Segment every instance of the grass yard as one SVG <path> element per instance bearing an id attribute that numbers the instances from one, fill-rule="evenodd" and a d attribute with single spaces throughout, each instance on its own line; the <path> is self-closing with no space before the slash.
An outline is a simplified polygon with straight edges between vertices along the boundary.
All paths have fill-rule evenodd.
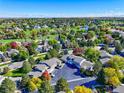
<path id="1" fill-rule="evenodd" d="M 9 43 L 15 41 L 21 42 L 25 42 L 25 39 L 9 39 L 5 40 L 0 40 L 0 43 Z M 37 40 L 42 40 L 51 39 L 55 39 L 56 35 L 49 35 L 42 37 L 38 37 Z M 29 38 L 27 38 L 26 41 L 30 41 L 28 42 L 33 41 Z"/>
<path id="2" fill-rule="evenodd" d="M 0 43 L 9 43 L 15 41 L 17 41 L 22 42 L 26 40 L 22 39 L 8 39 L 6 40 L 0 40 Z M 31 41 L 31 39 L 27 39 L 27 41 Z"/>
<path id="3" fill-rule="evenodd" d="M 5 74 L 4 75 L 4 76 L 15 77 L 20 77 L 26 74 L 24 73 L 23 72 L 22 74 L 21 69 L 15 69 L 17 70 L 12 70 Z"/>

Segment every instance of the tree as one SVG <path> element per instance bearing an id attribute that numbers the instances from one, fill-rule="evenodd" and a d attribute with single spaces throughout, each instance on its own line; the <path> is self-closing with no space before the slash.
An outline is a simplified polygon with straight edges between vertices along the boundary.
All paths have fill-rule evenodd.
<path id="1" fill-rule="evenodd" d="M 7 46 L 5 45 L 0 45 L 0 51 L 5 52 L 7 50 Z"/>
<path id="2" fill-rule="evenodd" d="M 37 87 L 31 80 L 29 81 L 28 82 L 28 89 L 30 92 L 34 92 L 37 88 Z"/>
<path id="3" fill-rule="evenodd" d="M 33 42 L 32 43 L 27 45 L 26 47 L 28 50 L 30 55 L 32 55 L 36 53 L 35 48 L 36 50 L 37 44 L 38 43 Z"/>
<path id="4" fill-rule="evenodd" d="M 53 45 L 52 46 L 57 44 L 57 40 L 53 39 L 48 41 L 49 45 Z"/>
<path id="5" fill-rule="evenodd" d="M 86 48 L 85 54 L 86 58 L 92 62 L 97 62 L 99 60 L 100 52 L 97 50 L 93 48 L 88 48 L 87 50 Z"/>
<path id="6" fill-rule="evenodd" d="M 32 49 L 36 49 L 38 47 L 38 43 L 34 41 L 30 43 L 32 44 L 30 45 L 34 48 Z"/>
<path id="7" fill-rule="evenodd" d="M 107 64 L 108 66 L 113 68 L 117 70 L 119 70 L 120 68 L 120 70 L 123 69 L 124 69 L 124 58 L 119 56 L 113 56 L 108 62 Z"/>
<path id="8" fill-rule="evenodd" d="M 113 68 L 107 67 L 109 68 L 104 68 L 104 72 L 105 76 L 110 77 L 118 75 L 116 74 L 116 70 Z"/>
<path id="9" fill-rule="evenodd" d="M 120 37 L 120 33 L 118 32 L 114 32 L 113 34 L 112 32 L 112 37 L 116 39 L 119 39 Z"/>
<path id="10" fill-rule="evenodd" d="M 27 87 L 28 83 L 28 82 L 30 79 L 28 75 L 26 75 L 22 76 L 21 84 L 20 82 L 21 87 Z"/>
<path id="11" fill-rule="evenodd" d="M 98 62 L 95 63 L 93 69 L 94 74 L 97 75 L 99 75 L 97 74 L 101 71 L 102 67 L 102 63 L 98 61 Z"/>
<path id="12" fill-rule="evenodd" d="M 50 59 L 52 57 L 49 52 L 48 52 L 45 57 L 45 59 Z"/>
<path id="13" fill-rule="evenodd" d="M 10 45 L 11 48 L 16 49 L 18 48 L 18 43 L 16 42 L 11 42 Z"/>
<path id="14" fill-rule="evenodd" d="M 32 57 L 29 57 L 28 62 L 31 64 L 32 68 L 35 64 L 35 60 L 34 57 L 30 56 Z"/>
<path id="15" fill-rule="evenodd" d="M 118 76 L 119 71 L 118 73 L 116 70 L 116 69 L 108 67 L 109 68 L 104 68 L 101 74 L 103 75 L 101 75 L 102 77 L 100 77 L 99 78 L 99 74 L 98 77 L 100 81 L 100 79 L 101 78 L 101 81 L 105 84 L 107 84 L 112 85 L 116 87 L 116 86 L 120 85 L 120 82 L 119 77 L 121 76 Z"/>
<path id="16" fill-rule="evenodd" d="M 22 69 L 22 72 L 27 73 L 31 71 L 32 70 L 31 65 L 28 61 L 24 61 Z"/>
<path id="17" fill-rule="evenodd" d="M 9 73 L 10 68 L 9 70 L 9 67 L 5 67 L 3 68 L 3 72 L 5 75 L 8 71 Z"/>
<path id="18" fill-rule="evenodd" d="M 50 53 L 51 57 L 57 57 L 59 55 L 57 50 L 56 49 L 52 49 L 47 53 Z"/>
<path id="19" fill-rule="evenodd" d="M 84 86 L 76 86 L 74 89 L 74 93 L 92 93 L 92 90 L 88 88 L 87 88 Z"/>
<path id="20" fill-rule="evenodd" d="M 91 39 L 95 36 L 95 32 L 91 31 L 88 31 L 87 35 L 87 39 Z"/>
<path id="21" fill-rule="evenodd" d="M 16 87 L 15 83 L 11 80 L 7 78 L 5 78 L 2 83 L 0 87 L 0 93 L 14 93 L 16 89 Z"/>
<path id="22" fill-rule="evenodd" d="M 82 54 L 84 51 L 82 48 L 74 48 L 73 50 L 73 54 L 77 56 Z"/>
<path id="23" fill-rule="evenodd" d="M 58 51 L 59 51 L 61 47 L 60 44 L 57 44 L 53 45 L 53 48 L 57 50 Z"/>
<path id="24" fill-rule="evenodd" d="M 39 89 L 39 93 L 54 93 L 53 87 L 51 86 L 49 81 L 46 80 L 42 82 L 40 88 Z"/>
<path id="25" fill-rule="evenodd" d="M 29 56 L 29 55 L 28 51 L 20 50 L 19 53 L 19 59 L 22 60 L 26 60 Z"/>
<path id="26" fill-rule="evenodd" d="M 121 83 L 117 76 L 112 76 L 114 77 L 109 78 L 108 83 L 109 84 L 115 87 L 119 86 Z"/>
<path id="27" fill-rule="evenodd" d="M 44 71 L 41 77 L 46 80 L 51 80 L 51 77 L 47 70 L 45 71 Z"/>
<path id="28" fill-rule="evenodd" d="M 69 88 L 69 84 L 67 82 L 64 78 L 60 78 L 57 82 L 57 83 L 55 87 L 56 92 L 57 92 L 63 91 L 67 93 L 71 90 Z"/>
<path id="29" fill-rule="evenodd" d="M 111 44 L 112 40 L 113 40 L 111 36 L 109 35 L 105 35 L 104 38 L 104 43 L 108 45 Z"/>
<path id="30" fill-rule="evenodd" d="M 87 42 L 87 46 L 90 47 L 94 47 L 95 46 L 95 42 L 92 40 L 88 40 Z"/>
<path id="31" fill-rule="evenodd" d="M 116 40 L 115 43 L 115 51 L 119 54 L 123 48 L 122 47 L 119 40 Z"/>
<path id="32" fill-rule="evenodd" d="M 39 78 L 35 77 L 30 80 L 37 86 L 38 89 L 43 81 Z"/>
<path id="33" fill-rule="evenodd" d="M 33 29 L 31 32 L 31 39 L 33 39 L 33 40 L 37 39 L 37 34 L 38 34 L 36 30 Z"/>

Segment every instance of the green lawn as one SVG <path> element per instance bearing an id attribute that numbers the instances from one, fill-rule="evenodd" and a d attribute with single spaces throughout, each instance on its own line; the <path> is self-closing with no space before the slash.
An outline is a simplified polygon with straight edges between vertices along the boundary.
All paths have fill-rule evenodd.
<path id="1" fill-rule="evenodd" d="M 5 40 L 0 40 L 0 43 L 9 43 L 15 41 L 24 42 L 25 40 L 26 39 L 9 39 Z M 46 36 L 40 37 L 36 40 L 42 40 L 51 39 L 55 39 L 56 35 L 48 35 Z M 29 38 L 27 39 L 26 40 L 27 41 L 33 41 Z"/>
<path id="2" fill-rule="evenodd" d="M 26 40 L 22 39 L 8 39 L 6 40 L 0 40 L 0 43 L 9 43 L 15 41 L 17 41 L 22 42 Z M 28 41 L 28 40 L 27 39 L 27 41 Z"/>
<path id="3" fill-rule="evenodd" d="M 4 74 L 4 76 L 15 77 L 20 77 L 26 74 L 24 73 L 23 72 L 22 74 L 21 69 L 17 69 L 15 70 L 9 71 L 8 73 Z"/>

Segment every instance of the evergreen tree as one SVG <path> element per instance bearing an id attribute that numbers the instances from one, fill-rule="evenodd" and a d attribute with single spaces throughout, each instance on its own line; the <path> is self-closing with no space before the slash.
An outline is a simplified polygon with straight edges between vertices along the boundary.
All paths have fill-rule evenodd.
<path id="1" fill-rule="evenodd" d="M 32 70 L 31 65 L 28 61 L 26 61 L 23 63 L 22 72 L 27 73 L 31 71 Z"/>
<path id="2" fill-rule="evenodd" d="M 0 87 L 0 93 L 14 93 L 14 92 L 16 88 L 16 87 L 15 83 L 11 80 L 7 78 L 5 78 L 5 81 L 4 79 Z"/>
<path id="3" fill-rule="evenodd" d="M 27 87 L 28 82 L 30 79 L 28 75 L 24 75 L 23 77 L 22 75 L 21 85 L 20 83 L 21 87 Z"/>
<path id="4" fill-rule="evenodd" d="M 54 91 L 52 87 L 53 86 L 51 86 L 49 81 L 45 80 L 46 81 L 43 81 L 40 88 L 39 89 L 39 93 L 54 93 Z"/>
<path id="5" fill-rule="evenodd" d="M 57 82 L 57 83 L 55 87 L 56 92 L 58 92 L 63 91 L 68 93 L 70 91 L 69 86 L 69 84 L 67 82 L 64 78 L 60 78 Z"/>

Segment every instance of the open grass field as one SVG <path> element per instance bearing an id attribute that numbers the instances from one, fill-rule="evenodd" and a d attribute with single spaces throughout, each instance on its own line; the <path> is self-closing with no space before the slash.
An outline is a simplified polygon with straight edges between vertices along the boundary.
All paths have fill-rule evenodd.
<path id="1" fill-rule="evenodd" d="M 0 43 L 9 43 L 15 41 L 21 42 L 25 42 L 25 40 L 25 39 L 8 39 L 6 40 L 0 40 Z M 37 41 L 38 40 L 42 40 L 51 39 L 55 39 L 57 35 L 49 35 L 42 37 L 38 37 Z M 27 39 L 26 40 L 28 42 L 32 41 L 33 40 L 29 38 Z"/>

